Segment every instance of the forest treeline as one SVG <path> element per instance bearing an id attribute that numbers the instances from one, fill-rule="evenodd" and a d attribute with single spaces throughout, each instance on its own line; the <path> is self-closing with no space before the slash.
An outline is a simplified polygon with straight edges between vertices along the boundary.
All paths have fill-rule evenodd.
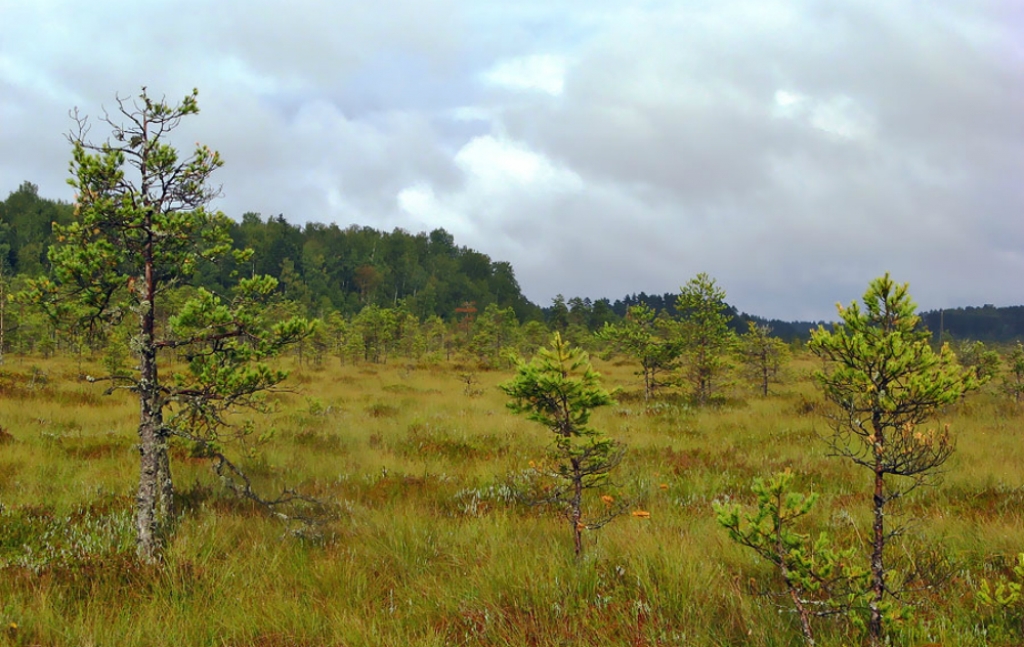
<path id="1" fill-rule="evenodd" d="M 289 223 L 281 215 L 265 218 L 255 213 L 247 213 L 231 227 L 230 235 L 236 249 L 253 249 L 252 259 L 243 268 L 231 257 L 218 264 L 201 266 L 192 281 L 193 285 L 222 293 L 234 285 L 240 276 L 269 275 L 279 280 L 281 294 L 312 316 L 324 316 L 333 310 L 350 316 L 368 305 L 394 307 L 401 303 L 420 319 L 436 314 L 450 319 L 463 303 L 474 303 L 482 309 L 493 302 L 503 308 L 511 307 L 521 320 L 540 319 L 542 311 L 523 296 L 509 263 L 492 261 L 487 255 L 456 244 L 452 235 L 440 228 L 428 233 L 413 234 L 397 229 L 389 233 L 355 225 L 345 228 L 311 222 L 302 227 Z M 47 250 L 53 241 L 52 223 L 67 224 L 73 217 L 73 205 L 40 197 L 36 186 L 26 181 L 0 204 L 0 247 L 5 271 L 12 276 L 37 276 L 48 271 Z"/>
<path id="2" fill-rule="evenodd" d="M 400 229 L 387 232 L 364 226 L 311 223 L 301 226 L 290 223 L 281 215 L 266 217 L 249 212 L 233 225 L 230 232 L 235 248 L 255 251 L 244 268 L 231 259 L 199 268 L 192 285 L 223 294 L 241 277 L 264 274 L 278 279 L 281 297 L 306 316 L 325 318 L 333 312 L 350 319 L 369 306 L 400 310 L 423 322 L 435 317 L 451 325 L 491 308 L 510 310 L 519 323 L 541 322 L 551 329 L 598 331 L 607 323 L 620 322 L 632 306 L 645 305 L 655 312 L 675 317 L 677 294 L 631 294 L 614 300 L 556 296 L 550 305 L 540 306 L 524 297 L 510 262 L 492 260 L 488 255 L 457 244 L 452 235 L 443 229 L 413 234 Z M 70 223 L 74 210 L 71 203 L 40 197 L 37 186 L 26 180 L 0 203 L 0 271 L 5 292 L 17 290 L 21 278 L 48 274 L 47 250 L 53 241 L 52 223 Z M 927 328 L 955 339 L 971 339 L 1000 343 L 1024 338 L 1024 306 L 998 307 L 986 305 L 920 313 Z M 789 342 L 806 340 L 819 322 L 768 319 L 744 313 L 729 305 L 730 327 L 739 334 L 747 330 L 748 322 L 770 327 L 774 335 Z M 17 343 L 18 319 L 11 319 L 6 344 Z"/>

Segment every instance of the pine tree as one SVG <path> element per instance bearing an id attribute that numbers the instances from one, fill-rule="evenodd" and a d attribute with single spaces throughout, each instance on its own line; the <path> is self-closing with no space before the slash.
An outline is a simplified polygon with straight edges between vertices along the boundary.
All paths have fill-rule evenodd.
<path id="1" fill-rule="evenodd" d="M 692 386 L 692 394 L 696 402 L 701 405 L 707 404 L 728 365 L 726 358 L 736 338 L 727 325 L 730 319 L 725 302 L 726 292 L 716 285 L 716 281 L 704 273 L 700 273 L 681 288 L 676 307 L 680 314 L 680 334 L 687 357 L 687 375 Z"/>
<path id="2" fill-rule="evenodd" d="M 242 280 L 229 301 L 200 288 L 165 329 L 157 324 L 156 312 L 170 289 L 190 279 L 200 261 L 215 262 L 231 255 L 230 220 L 221 213 L 206 208 L 219 192 L 209 181 L 222 162 L 218 153 L 199 143 L 189 157 L 183 159 L 167 139 L 185 117 L 199 113 L 196 90 L 175 106 L 149 96 L 145 88 L 135 100 L 117 97 L 117 114 L 101 119 L 111 130 L 111 139 L 99 145 L 88 141 L 89 121 L 74 112 L 77 128 L 68 137 L 73 149 L 70 184 L 76 189 L 75 217 L 68 225 L 53 224 L 57 242 L 49 250 L 53 278 L 34 281 L 25 295 L 44 305 L 54 318 L 67 318 L 80 312 L 78 327 L 115 326 L 125 320 L 136 320 L 129 346 L 140 362 L 137 373 L 104 376 L 117 388 L 126 388 L 140 397 L 140 477 L 136 500 L 137 552 L 144 561 L 159 560 L 173 510 L 173 485 L 168 452 L 168 437 L 176 433 L 200 441 L 214 441 L 225 428 L 223 412 L 234 406 L 257 405 L 259 394 L 282 381 L 286 374 L 267 368 L 261 361 L 310 333 L 310 323 L 295 318 L 271 325 L 261 317 L 261 306 L 276 290 L 276 280 L 259 276 Z M 190 359 L 186 370 L 167 378 L 161 374 L 161 351 L 176 349 Z M 246 252 L 236 252 L 237 260 L 247 260 Z"/>
<path id="3" fill-rule="evenodd" d="M 1006 373 L 1003 377 L 1003 391 L 1018 404 L 1024 399 L 1024 346 L 1018 341 L 1009 355 L 1006 359 L 1007 367 Z"/>
<path id="4" fill-rule="evenodd" d="M 759 325 L 753 321 L 748 321 L 748 331 L 739 338 L 737 348 L 738 355 L 744 366 L 746 376 L 756 387 L 762 396 L 768 396 L 770 384 L 779 380 L 779 375 L 790 354 L 788 347 L 783 341 L 776 337 L 772 336 L 772 328 L 767 325 Z"/>
<path id="5" fill-rule="evenodd" d="M 559 334 L 555 333 L 550 347 L 541 349 L 531 362 L 519 364 L 515 378 L 499 386 L 513 400 L 507 404 L 511 410 L 547 427 L 554 435 L 551 457 L 555 465 L 551 473 L 558 482 L 546 495 L 545 502 L 560 507 L 573 533 L 575 555 L 582 554 L 582 530 L 599 528 L 622 510 L 617 507 L 606 507 L 602 513 L 592 518 L 584 518 L 584 492 L 605 485 L 609 473 L 621 462 L 623 451 L 619 444 L 589 425 L 592 409 L 614 403 L 611 394 L 601 387 L 599 374 L 593 369 L 586 352 L 565 343 Z"/>
<path id="6" fill-rule="evenodd" d="M 637 373 L 643 380 L 645 401 L 653 398 L 659 388 L 678 384 L 673 374 L 677 368 L 682 349 L 681 343 L 668 324 L 667 320 L 656 317 L 654 311 L 644 303 L 629 307 L 624 321 L 617 324 L 606 324 L 599 334 L 600 337 L 610 342 L 615 349 L 640 362 L 640 369 Z"/>
<path id="7" fill-rule="evenodd" d="M 817 494 L 805 495 L 792 490 L 793 475 L 788 469 L 767 479 L 755 479 L 752 490 L 758 500 L 755 512 L 744 512 L 738 504 L 713 502 L 719 525 L 727 529 L 732 540 L 751 549 L 777 569 L 798 616 L 806 644 L 816 645 L 811 622 L 812 618 L 845 614 L 859 601 L 867 571 L 853 566 L 854 549 L 836 549 L 829 535 L 822 533 L 815 539 L 797 529 L 797 525 L 811 510 L 817 499 Z"/>
<path id="8" fill-rule="evenodd" d="M 949 430 L 921 427 L 940 407 L 953 403 L 979 385 L 974 371 L 962 368 L 946 345 L 936 353 L 929 344 L 930 333 L 922 328 L 906 284 L 895 284 L 888 274 L 871 282 L 863 298 L 864 310 L 854 301 L 849 308 L 837 306 L 842 322 L 831 331 L 821 327 L 813 332 L 809 348 L 828 364 L 813 377 L 833 406 L 831 448 L 834 453 L 870 470 L 873 478 L 873 525 L 871 537 L 869 615 L 868 631 L 873 644 L 882 641 L 883 617 L 892 592 L 887 580 L 891 569 L 885 561 L 885 548 L 898 530 L 886 527 L 887 506 L 912 489 L 928 483 L 952 453 L 954 446 Z"/>

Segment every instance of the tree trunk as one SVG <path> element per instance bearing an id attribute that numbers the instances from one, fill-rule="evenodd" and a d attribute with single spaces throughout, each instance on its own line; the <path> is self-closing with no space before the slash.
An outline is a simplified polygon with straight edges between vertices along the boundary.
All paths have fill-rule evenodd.
<path id="1" fill-rule="evenodd" d="M 140 476 L 136 502 L 137 538 L 137 554 L 143 561 L 152 563 L 160 560 L 169 521 L 174 517 L 173 495 L 174 491 L 167 448 L 167 439 L 162 430 L 162 417 L 158 402 L 155 409 L 147 399 L 142 405 L 142 421 L 139 429 L 141 461 L 140 466 Z"/>
<path id="2" fill-rule="evenodd" d="M 136 503 L 137 539 L 137 554 L 142 561 L 153 563 L 161 558 L 166 521 L 173 516 L 173 483 L 170 470 L 166 431 L 163 425 L 162 413 L 163 403 L 159 385 L 157 355 L 155 340 L 155 284 L 151 262 L 147 262 L 144 280 L 140 317 L 140 380 L 138 386 L 140 402 L 140 476 Z"/>
<path id="3" fill-rule="evenodd" d="M 140 476 L 136 504 L 137 538 L 137 552 L 140 559 L 151 563 L 159 560 L 162 544 L 158 502 L 162 499 L 161 476 L 170 476 L 162 474 L 161 464 L 166 462 L 166 442 L 161 442 L 162 424 L 159 397 L 157 390 L 156 354 L 152 344 L 152 337 L 144 337 L 141 364 L 141 378 L 139 386 L 140 408 L 140 419 L 139 434 L 141 459 L 140 466 Z"/>
<path id="4" fill-rule="evenodd" d="M 768 397 L 769 393 L 770 369 L 770 360 L 766 350 L 762 352 L 760 359 L 763 370 L 762 371 L 762 393 L 764 397 Z"/>
<path id="5" fill-rule="evenodd" d="M 875 458 L 874 467 L 873 528 L 871 563 L 871 598 L 869 604 L 869 638 L 873 645 L 881 644 L 882 635 L 882 613 L 881 608 L 885 592 L 885 571 L 883 557 L 885 544 L 884 523 L 884 512 L 885 502 L 883 453 L 884 445 L 884 430 L 876 423 L 874 429 L 875 436 L 874 449 Z"/>
<path id="6" fill-rule="evenodd" d="M 159 417 L 160 427 L 157 436 L 158 440 L 157 449 L 157 479 L 159 498 L 157 508 L 158 521 L 163 529 L 173 521 L 175 513 L 174 504 L 174 490 L 169 458 L 168 443 L 168 437 L 162 426 L 162 413 Z"/>
<path id="7" fill-rule="evenodd" d="M 582 477 L 578 460 L 572 458 L 573 476 L 573 494 L 570 503 L 570 520 L 574 535 L 574 548 L 576 557 L 579 558 L 582 553 L 582 489 Z"/>

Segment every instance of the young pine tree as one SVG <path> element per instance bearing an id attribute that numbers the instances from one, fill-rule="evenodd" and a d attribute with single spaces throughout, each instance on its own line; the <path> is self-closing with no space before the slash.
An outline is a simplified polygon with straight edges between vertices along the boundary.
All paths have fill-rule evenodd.
<path id="1" fill-rule="evenodd" d="M 573 533 L 575 555 L 582 554 L 582 530 L 600 528 L 623 510 L 619 507 L 604 507 L 602 513 L 592 518 L 584 518 L 584 492 L 604 486 L 609 474 L 621 461 L 623 451 L 619 444 L 589 425 L 592 409 L 614 403 L 611 395 L 600 386 L 598 373 L 592 368 L 587 353 L 564 342 L 559 333 L 555 333 L 550 347 L 541 349 L 530 363 L 520 363 L 513 379 L 499 386 L 513 400 L 507 404 L 511 410 L 545 426 L 554 434 L 551 457 L 555 467 L 551 475 L 556 478 L 556 484 L 547 494 L 545 502 L 560 507 Z"/>
<path id="2" fill-rule="evenodd" d="M 682 344 L 667 320 L 657 318 L 654 311 L 645 304 L 640 304 L 629 307 L 624 321 L 615 324 L 607 323 L 599 333 L 599 337 L 609 342 L 615 350 L 622 352 L 640 363 L 640 370 L 635 373 L 643 379 L 645 400 L 651 400 L 661 387 L 675 386 L 679 382 L 674 374 L 677 368 L 682 350 Z"/>
<path id="3" fill-rule="evenodd" d="M 680 334 L 687 359 L 686 374 L 691 384 L 693 398 L 700 406 L 708 403 L 728 366 L 727 357 L 735 341 L 735 336 L 728 327 L 730 316 L 725 302 L 726 292 L 716 285 L 716 281 L 704 273 L 700 273 L 681 288 L 676 307 L 680 314 Z"/>
<path id="4" fill-rule="evenodd" d="M 855 301 L 847 308 L 837 306 L 841 321 L 831 332 L 821 326 L 811 334 L 810 350 L 826 362 L 826 368 L 813 376 L 826 397 L 833 405 L 831 447 L 834 454 L 848 459 L 872 472 L 872 506 L 873 522 L 870 542 L 869 636 L 873 644 L 879 644 L 883 636 L 883 616 L 892 591 L 888 582 L 891 568 L 886 561 L 886 546 L 899 530 L 886 526 L 889 504 L 916 487 L 927 484 L 952 453 L 954 446 L 948 429 L 924 428 L 924 424 L 940 407 L 953 403 L 979 384 L 974 370 L 962 368 L 946 345 L 937 353 L 929 346 L 930 333 L 922 328 L 906 284 L 895 284 L 888 274 L 871 282 L 863 298 L 863 311 Z"/>
<path id="5" fill-rule="evenodd" d="M 806 644 L 813 647 L 815 642 L 812 620 L 818 617 L 844 615 L 859 599 L 867 571 L 853 566 L 854 549 L 837 550 L 828 534 L 822 533 L 815 539 L 797 529 L 802 517 L 810 512 L 817 499 L 816 494 L 804 495 L 792 489 L 793 475 L 788 469 L 767 479 L 755 479 L 752 490 L 757 500 L 757 509 L 747 513 L 737 504 L 713 503 L 718 522 L 727 530 L 732 540 L 749 548 L 776 568 L 796 612 Z"/>
<path id="6" fill-rule="evenodd" d="M 1024 398 L 1024 346 L 1018 341 L 1013 349 L 1006 359 L 1007 370 L 1003 378 L 1003 390 L 1015 403 L 1020 404 Z"/>
<path id="7" fill-rule="evenodd" d="M 763 397 L 768 397 L 771 383 L 779 381 L 782 368 L 790 356 L 789 348 L 782 340 L 771 335 L 771 326 L 761 325 L 749 320 L 748 331 L 739 337 L 736 349 L 739 358 L 742 363 L 745 375 Z"/>

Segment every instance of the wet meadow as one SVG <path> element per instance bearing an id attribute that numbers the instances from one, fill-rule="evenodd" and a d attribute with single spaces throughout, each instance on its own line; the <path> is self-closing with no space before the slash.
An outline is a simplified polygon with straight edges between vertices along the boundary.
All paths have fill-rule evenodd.
<path id="1" fill-rule="evenodd" d="M 138 400 L 81 379 L 92 367 L 89 359 L 8 356 L 0 374 L 0 645 L 257 645 L 261 646 L 622 645 L 800 645 L 804 641 L 772 566 L 729 539 L 711 508 L 715 501 L 753 504 L 752 480 L 789 469 L 799 489 L 820 497 L 800 529 L 812 535 L 825 530 L 838 544 L 863 546 L 870 526 L 870 479 L 865 470 L 828 454 L 825 403 L 809 378 L 816 360 L 797 351 L 784 382 L 765 398 L 736 381 L 713 404 L 697 408 L 675 394 L 645 402 L 630 362 L 593 360 L 618 402 L 595 411 L 592 423 L 628 448 L 609 485 L 589 505 L 622 505 L 623 514 L 601 529 L 585 532 L 583 557 L 575 558 L 565 518 L 530 501 L 548 459 L 549 431 L 508 411 L 499 385 L 513 370 L 489 370 L 453 361 L 300 365 L 291 357 L 285 390 L 270 395 L 270 413 L 251 416 L 254 432 L 244 444 L 226 449 L 267 496 L 290 488 L 326 504 L 312 524 L 283 519 L 231 491 L 200 452 L 184 443 L 171 444 L 178 516 L 163 564 L 146 566 L 135 558 L 132 511 L 138 474 Z M 977 596 L 983 582 L 1010 578 L 1024 544 L 1024 446 L 1021 442 L 1022 410 L 992 386 L 937 415 L 956 435 L 957 448 L 936 485 L 912 491 L 897 508 L 906 529 L 893 545 L 891 563 L 903 573 L 908 615 L 889 629 L 894 645 L 1015 645 L 1024 640 L 1018 603 L 982 604 Z M 819 645 L 861 644 L 861 632 L 850 618 L 822 618 L 815 623 Z"/>

